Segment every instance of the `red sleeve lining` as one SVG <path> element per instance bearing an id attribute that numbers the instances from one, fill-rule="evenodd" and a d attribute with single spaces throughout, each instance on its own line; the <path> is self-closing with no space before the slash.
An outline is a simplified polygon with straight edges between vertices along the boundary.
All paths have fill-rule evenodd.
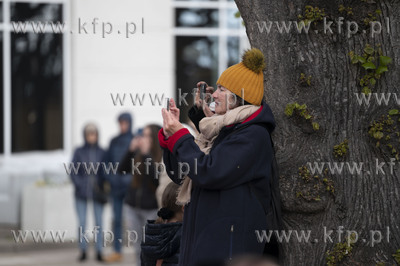
<path id="1" fill-rule="evenodd" d="M 165 136 L 163 132 L 163 128 L 161 128 L 158 133 L 158 137 L 159 141 L 161 147 L 166 148 L 168 148 L 168 141 L 169 140 L 165 139 Z"/>
<path id="2" fill-rule="evenodd" d="M 176 132 L 168 139 L 167 144 L 168 148 L 172 153 L 174 148 L 174 147 L 177 141 L 182 137 L 187 134 L 190 134 L 189 130 L 185 128 L 182 128 Z"/>

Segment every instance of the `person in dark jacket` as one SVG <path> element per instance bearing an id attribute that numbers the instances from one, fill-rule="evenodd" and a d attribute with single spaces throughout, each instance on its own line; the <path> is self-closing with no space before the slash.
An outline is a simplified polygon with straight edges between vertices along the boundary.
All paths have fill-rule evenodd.
<path id="1" fill-rule="evenodd" d="M 133 173 L 133 178 L 131 183 L 128 187 L 125 200 L 124 211 L 125 219 L 127 223 L 127 229 L 137 233 L 137 239 L 133 243 L 137 265 L 140 265 L 140 241 L 143 236 L 143 228 L 148 220 L 156 218 L 158 207 L 155 193 L 160 181 L 155 176 L 155 171 L 156 163 L 161 163 L 162 151 L 158 143 L 158 133 L 161 128 L 160 125 L 152 124 L 143 128 L 142 135 L 137 135 L 131 142 L 129 150 L 124 157 L 119 168 L 119 172 Z M 132 164 L 139 164 L 138 170 L 132 171 Z"/>
<path id="2" fill-rule="evenodd" d="M 179 123 L 179 110 L 171 98 L 169 111 L 162 108 L 163 128 L 159 133 L 159 141 L 164 151 L 164 161 L 168 175 L 176 184 L 182 184 L 177 198 L 185 207 L 179 265 L 184 266 L 207 265 L 219 263 L 241 254 L 263 254 L 265 243 L 258 242 L 256 230 L 268 230 L 264 206 L 270 206 L 271 194 L 269 185 L 273 155 L 270 135 L 275 127 L 274 117 L 270 108 L 263 100 L 263 80 L 264 56 L 259 49 L 251 49 L 244 54 L 242 62 L 230 67 L 222 73 L 217 82 L 217 89 L 213 94 L 215 105 L 215 115 L 205 116 L 204 108 L 208 108 L 204 103 L 198 108 L 196 117 L 204 117 L 199 121 L 193 121 L 201 133 L 195 138 Z"/>
<path id="3" fill-rule="evenodd" d="M 149 220 L 146 225 L 145 230 L 145 237 L 142 242 L 141 249 L 142 266 L 177 266 L 179 261 L 179 253 L 182 231 L 183 207 L 176 204 L 176 196 L 178 191 L 179 185 L 171 182 L 166 187 L 162 196 L 162 207 L 158 212 L 159 219 L 155 220 Z"/>
<path id="4" fill-rule="evenodd" d="M 113 174 L 110 170 L 110 173 L 105 173 L 103 177 L 106 181 L 110 182 L 113 212 L 113 232 L 115 241 L 113 241 L 114 249 L 114 253 L 105 258 L 105 262 L 116 262 L 122 260 L 121 245 L 120 239 L 122 239 L 122 221 L 123 203 L 127 188 L 128 187 L 132 177 L 130 173 L 120 174 L 119 173 Z M 128 113 L 123 113 L 119 115 L 118 119 L 120 130 L 120 134 L 112 139 L 110 143 L 109 148 L 106 153 L 104 159 L 105 163 L 111 163 L 115 166 L 120 163 L 123 157 L 127 151 L 130 143 L 133 137 L 132 130 L 132 116 Z"/>
<path id="5" fill-rule="evenodd" d="M 98 146 L 98 128 L 93 124 L 87 124 L 84 128 L 84 132 L 83 134 L 85 142 L 83 146 L 76 149 L 73 156 L 72 162 L 77 168 L 79 163 L 80 165 L 78 172 L 72 172 L 70 176 L 75 189 L 75 195 L 76 209 L 80 226 L 78 235 L 81 232 L 85 232 L 86 226 L 86 221 L 87 205 L 88 201 L 93 201 L 93 205 L 95 220 L 95 226 L 98 226 L 96 241 L 97 260 L 102 262 L 102 235 L 102 220 L 103 206 L 104 202 L 98 200 L 96 194 L 101 192 L 103 189 L 103 184 L 97 173 L 89 173 L 86 169 L 89 169 L 91 163 L 95 164 L 100 163 L 104 155 L 104 150 Z M 87 254 L 87 242 L 83 239 L 79 244 L 81 252 L 79 259 L 80 262 L 86 260 Z M 82 165 L 86 164 L 87 168 Z"/>

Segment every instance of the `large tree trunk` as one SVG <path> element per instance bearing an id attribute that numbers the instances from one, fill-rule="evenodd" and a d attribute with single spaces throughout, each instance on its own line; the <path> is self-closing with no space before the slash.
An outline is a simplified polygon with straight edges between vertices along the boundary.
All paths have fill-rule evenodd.
<path id="1" fill-rule="evenodd" d="M 372 93 L 396 93 L 400 88 L 399 56 L 400 52 L 400 1 L 339 1 L 235 0 L 245 24 L 248 37 L 252 46 L 262 50 L 266 58 L 267 67 L 265 73 L 265 99 L 273 110 L 278 126 L 273 135 L 281 177 L 280 182 L 283 207 L 284 230 L 312 230 L 310 240 L 306 243 L 298 241 L 293 231 L 289 243 L 282 241 L 283 265 L 326 265 L 328 252 L 338 248 L 340 226 L 344 226 L 340 242 L 344 242 L 347 229 L 358 232 L 358 240 L 347 255 L 342 251 L 343 259 L 334 258 L 337 264 L 352 265 L 374 265 L 380 261 L 392 266 L 396 263 L 393 255 L 400 247 L 400 199 L 399 195 L 400 183 L 399 160 L 395 161 L 394 172 L 390 173 L 389 160 L 395 156 L 400 146 L 394 130 L 390 133 L 385 131 L 389 126 L 384 126 L 384 135 L 391 134 L 391 140 L 381 139 L 379 148 L 375 146 L 378 140 L 368 135 L 370 124 L 398 106 L 393 95 L 388 105 L 377 103 L 373 94 L 369 106 L 358 103 L 356 94 L 361 92 L 360 79 L 368 72 L 359 64 L 352 64 L 349 52 L 362 55 L 364 47 L 369 44 L 377 50 L 380 43 L 383 55 L 393 58 L 393 62 L 388 66 L 389 71 L 381 75 L 373 89 Z M 290 33 L 280 33 L 274 22 L 269 33 L 260 31 L 261 22 L 275 21 L 279 22 L 300 21 L 298 15 L 305 13 L 306 5 L 323 9 L 328 21 L 335 21 L 331 27 L 333 34 L 323 34 L 323 21 L 311 24 L 310 33 L 297 34 L 293 24 Z M 298 172 L 301 166 L 309 166 L 307 162 L 335 162 L 364 163 L 361 174 L 351 174 L 346 165 L 341 174 L 329 171 L 315 178 L 312 174 L 309 182 L 305 181 Z M 310 121 L 296 115 L 290 117 L 284 114 L 286 104 L 294 102 L 306 105 L 313 116 L 312 120 L 320 125 L 319 130 L 313 130 Z M 383 13 L 375 16 L 382 26 L 382 32 L 371 37 L 370 27 L 362 26 L 364 18 L 368 18 L 371 11 L 374 17 L 378 9 Z M 334 146 L 348 139 L 348 151 L 345 156 L 336 158 L 333 152 Z M 348 38 L 346 34 L 347 21 L 356 21 L 360 27 L 360 32 Z M 353 14 L 339 13 L 339 4 L 351 7 Z M 371 234 L 377 239 L 380 233 L 369 230 L 380 230 L 383 239 L 372 247 Z M 312 76 L 310 86 L 300 80 L 301 73 Z M 376 159 L 386 163 L 383 168 L 385 175 L 380 171 L 376 172 Z M 342 33 L 338 34 L 337 21 L 338 17 L 344 17 Z M 394 126 L 400 127 L 399 115 L 392 115 Z M 333 181 L 334 193 L 329 192 L 326 187 Z M 324 226 L 329 236 L 324 242 Z M 389 150 L 387 144 L 391 144 L 397 151 Z M 328 230 L 334 230 L 330 235 Z"/>

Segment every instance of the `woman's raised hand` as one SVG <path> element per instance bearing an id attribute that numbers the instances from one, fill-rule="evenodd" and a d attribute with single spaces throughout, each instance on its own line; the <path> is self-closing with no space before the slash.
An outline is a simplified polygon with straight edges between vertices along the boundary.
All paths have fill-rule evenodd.
<path id="1" fill-rule="evenodd" d="M 165 108 L 162 108 L 163 124 L 163 131 L 165 136 L 168 137 L 172 136 L 175 133 L 181 129 L 184 128 L 182 124 L 179 121 L 180 110 L 177 108 L 175 103 L 173 99 L 171 97 L 169 105 L 170 107 L 168 112 Z"/>
<path id="2" fill-rule="evenodd" d="M 141 136 L 136 136 L 131 140 L 129 148 L 129 151 L 133 152 L 139 149 L 139 138 L 140 140 Z"/>
<path id="3" fill-rule="evenodd" d="M 177 120 L 179 121 L 180 113 L 180 109 L 176 107 L 176 105 L 174 99 L 171 98 L 169 101 L 170 101 L 169 106 L 170 106 L 169 108 L 171 113 L 176 119 Z"/>

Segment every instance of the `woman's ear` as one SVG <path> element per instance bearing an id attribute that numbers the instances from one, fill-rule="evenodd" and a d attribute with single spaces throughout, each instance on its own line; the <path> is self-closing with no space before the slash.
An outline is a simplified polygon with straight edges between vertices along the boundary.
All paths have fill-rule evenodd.
<path id="1" fill-rule="evenodd" d="M 231 96 L 231 100 L 228 101 L 229 105 L 229 109 L 231 110 L 239 106 L 240 105 L 240 101 L 239 103 L 237 96 L 235 95 L 237 94 L 231 93 L 230 98 Z"/>

